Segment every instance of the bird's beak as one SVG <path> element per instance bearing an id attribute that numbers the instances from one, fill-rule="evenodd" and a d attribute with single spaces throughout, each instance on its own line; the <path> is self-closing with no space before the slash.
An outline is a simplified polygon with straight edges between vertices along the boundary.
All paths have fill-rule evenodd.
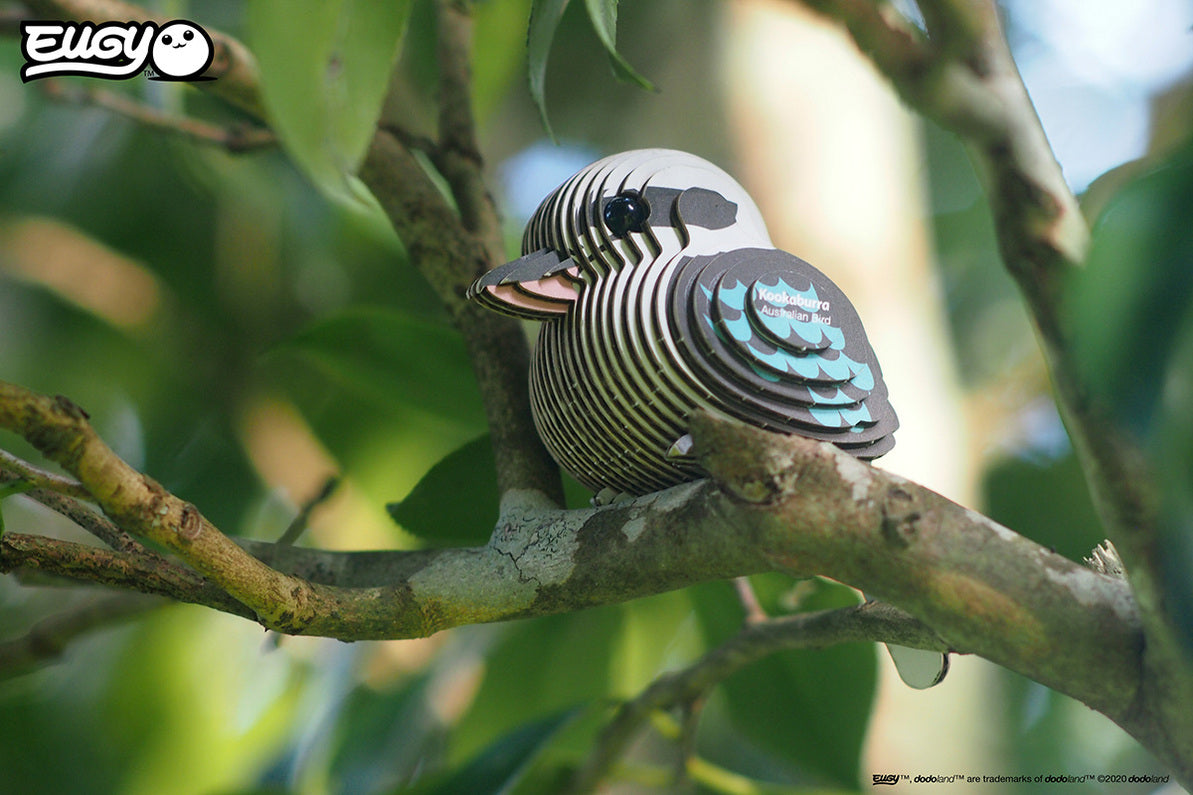
<path id="1" fill-rule="evenodd" d="M 468 289 L 467 297 L 501 313 L 520 318 L 543 320 L 566 313 L 578 295 L 578 288 L 582 283 L 578 266 L 572 259 L 562 256 L 552 249 L 541 249 L 488 271 Z"/>

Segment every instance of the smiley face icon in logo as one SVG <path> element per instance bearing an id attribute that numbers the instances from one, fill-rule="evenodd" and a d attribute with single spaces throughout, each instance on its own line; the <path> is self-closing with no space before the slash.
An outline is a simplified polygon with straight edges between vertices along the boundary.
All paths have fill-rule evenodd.
<path id="1" fill-rule="evenodd" d="M 212 40 L 206 31 L 197 25 L 185 20 L 175 20 L 163 26 L 157 33 L 151 49 L 151 61 L 159 79 L 174 80 L 195 79 L 206 70 L 213 59 L 214 49 Z"/>

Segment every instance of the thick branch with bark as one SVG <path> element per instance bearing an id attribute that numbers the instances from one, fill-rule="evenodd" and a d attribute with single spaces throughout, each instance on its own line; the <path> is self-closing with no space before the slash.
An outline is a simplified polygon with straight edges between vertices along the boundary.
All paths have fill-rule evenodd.
<path id="1" fill-rule="evenodd" d="M 624 504 L 581 511 L 562 511 L 546 505 L 507 497 L 495 534 L 485 547 L 409 553 L 332 553 L 254 544 L 255 558 L 222 534 L 191 507 L 125 464 L 92 432 L 83 412 L 68 402 L 0 385 L 0 426 L 19 433 L 76 477 L 116 523 L 169 549 L 213 584 L 252 610 L 263 625 L 282 631 L 353 639 L 412 637 L 467 623 L 497 621 L 613 603 L 709 580 L 773 570 L 829 576 L 877 595 L 923 620 L 954 650 L 976 653 L 1072 696 L 1111 717 L 1145 741 L 1155 741 L 1155 716 L 1137 707 L 1155 697 L 1141 667 L 1142 639 L 1138 615 L 1126 581 L 1084 568 L 926 489 L 872 467 L 827 444 L 769 433 L 702 415 L 692 424 L 698 451 L 713 480 L 681 486 Z M 0 539 L 0 567 L 8 570 L 29 560 L 14 538 Z"/>

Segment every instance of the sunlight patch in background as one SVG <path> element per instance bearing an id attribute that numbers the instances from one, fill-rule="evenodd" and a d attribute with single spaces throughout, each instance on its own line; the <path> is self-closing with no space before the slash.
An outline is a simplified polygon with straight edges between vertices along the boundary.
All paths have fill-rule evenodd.
<path id="1" fill-rule="evenodd" d="M 1193 4 L 1185 0 L 1148 0 L 1136 3 L 1091 3 L 1084 0 L 1010 0 L 1005 4 L 1010 18 L 1008 36 L 1022 76 L 1070 186 L 1079 192 L 1106 170 L 1145 154 L 1150 133 L 1149 101 L 1193 68 Z"/>
<path id="2" fill-rule="evenodd" d="M 264 483 L 274 490 L 274 498 L 289 500 L 291 512 L 318 493 L 327 479 L 340 469 L 332 454 L 327 451 L 297 409 L 283 400 L 261 397 L 247 404 L 240 418 L 241 436 L 248 454 Z M 386 548 L 393 545 L 394 529 L 370 498 L 352 481 L 345 479 L 312 519 L 308 531 L 313 544 L 326 549 Z"/>
<path id="3" fill-rule="evenodd" d="M 499 170 L 499 179 L 506 202 L 506 207 L 509 224 L 522 228 L 549 192 L 582 168 L 601 156 L 593 149 L 583 146 L 565 143 L 557 146 L 544 138 L 527 147 L 504 162 Z"/>
<path id="4" fill-rule="evenodd" d="M 163 301 L 163 290 L 153 273 L 140 264 L 81 232 L 54 219 L 30 216 L 0 220 L 0 271 L 44 287 L 68 301 L 118 327 L 129 329 L 145 327 L 153 320 Z"/>

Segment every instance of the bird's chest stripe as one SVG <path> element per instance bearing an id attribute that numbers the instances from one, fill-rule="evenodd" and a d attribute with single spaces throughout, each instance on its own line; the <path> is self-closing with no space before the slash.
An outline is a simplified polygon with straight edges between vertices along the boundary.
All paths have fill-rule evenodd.
<path id="1" fill-rule="evenodd" d="M 642 299 L 652 291 L 655 272 L 618 270 L 591 284 L 568 316 L 542 329 L 532 385 L 536 417 L 552 451 L 580 462 L 618 460 L 620 466 L 644 481 L 665 484 L 675 470 L 663 460 L 665 450 L 684 432 L 686 417 L 697 403 L 675 389 L 674 365 L 662 362 L 667 354 L 657 345 L 657 323 L 652 322 L 649 302 Z"/>

